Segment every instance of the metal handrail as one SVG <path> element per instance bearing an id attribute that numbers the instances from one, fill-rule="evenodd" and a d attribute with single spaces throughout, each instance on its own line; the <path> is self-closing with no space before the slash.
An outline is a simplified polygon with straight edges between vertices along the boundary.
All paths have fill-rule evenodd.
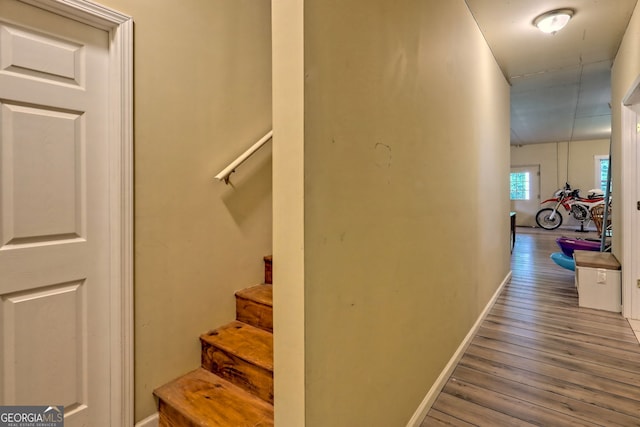
<path id="1" fill-rule="evenodd" d="M 215 177 L 215 178 L 228 184 L 230 175 L 234 172 L 236 168 L 246 160 L 259 149 L 268 141 L 273 137 L 273 130 L 271 130 L 253 145 L 232 162 L 218 174 Z"/>

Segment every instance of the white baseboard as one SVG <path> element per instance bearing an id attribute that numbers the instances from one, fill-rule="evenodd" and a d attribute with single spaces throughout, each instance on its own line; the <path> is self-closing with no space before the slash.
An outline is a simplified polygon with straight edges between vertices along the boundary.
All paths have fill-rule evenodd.
<path id="1" fill-rule="evenodd" d="M 436 399 L 448 380 L 475 335 L 481 324 L 491 309 L 505 286 L 511 278 L 512 274 L 510 270 L 492 297 L 486 305 L 484 309 L 456 351 L 439 376 L 407 424 L 407 427 L 419 427 L 428 413 Z"/>
<path id="2" fill-rule="evenodd" d="M 160 414 L 156 413 L 148 417 L 135 424 L 135 427 L 158 427 L 159 423 L 159 415 Z"/>

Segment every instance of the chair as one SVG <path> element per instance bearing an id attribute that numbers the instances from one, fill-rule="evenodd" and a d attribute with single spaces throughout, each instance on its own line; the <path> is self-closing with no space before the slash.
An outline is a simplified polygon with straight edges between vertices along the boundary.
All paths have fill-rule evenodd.
<path id="1" fill-rule="evenodd" d="M 605 205 L 603 203 L 602 205 L 598 205 L 591 208 L 591 216 L 596 227 L 599 235 L 602 236 L 603 232 L 603 228 L 604 214 Z M 611 236 L 611 210 L 609 205 L 607 216 L 607 223 L 604 229 L 607 237 Z"/>

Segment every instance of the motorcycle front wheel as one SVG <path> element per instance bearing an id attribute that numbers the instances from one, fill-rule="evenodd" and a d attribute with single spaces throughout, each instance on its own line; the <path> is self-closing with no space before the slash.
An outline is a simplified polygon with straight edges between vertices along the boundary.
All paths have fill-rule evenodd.
<path id="1" fill-rule="evenodd" d="M 536 215 L 536 223 L 542 228 L 548 230 L 553 230 L 557 228 L 562 224 L 563 218 L 560 212 L 556 211 L 552 220 L 551 215 L 555 211 L 551 208 L 545 208 L 538 211 Z"/>

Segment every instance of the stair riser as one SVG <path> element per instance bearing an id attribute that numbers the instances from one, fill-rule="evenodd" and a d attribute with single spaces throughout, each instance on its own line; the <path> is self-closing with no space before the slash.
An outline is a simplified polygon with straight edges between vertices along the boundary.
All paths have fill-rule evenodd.
<path id="1" fill-rule="evenodd" d="M 262 399 L 267 402 L 273 404 L 273 373 L 270 371 L 250 363 L 208 343 L 202 341 L 202 367 L 207 370 L 227 380 Z"/>
<path id="2" fill-rule="evenodd" d="M 158 427 L 199 427 L 199 425 L 189 420 L 173 407 L 169 404 L 160 399 L 159 404 L 159 418 Z"/>
<path id="3" fill-rule="evenodd" d="M 273 311 L 272 307 L 241 298 L 236 297 L 236 316 L 237 320 L 269 332 L 273 332 Z"/>
<path id="4" fill-rule="evenodd" d="M 264 283 L 267 284 L 271 284 L 273 283 L 272 262 L 272 256 L 268 256 L 264 257 Z"/>

